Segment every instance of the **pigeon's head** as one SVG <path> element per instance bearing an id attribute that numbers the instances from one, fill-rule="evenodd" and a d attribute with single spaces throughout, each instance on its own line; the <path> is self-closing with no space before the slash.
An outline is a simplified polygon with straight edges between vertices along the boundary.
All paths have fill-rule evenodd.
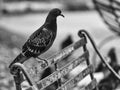
<path id="1" fill-rule="evenodd" d="M 51 10 L 49 14 L 55 17 L 60 16 L 64 17 L 64 16 L 61 11 L 60 9 L 56 8 L 55 8 Z"/>

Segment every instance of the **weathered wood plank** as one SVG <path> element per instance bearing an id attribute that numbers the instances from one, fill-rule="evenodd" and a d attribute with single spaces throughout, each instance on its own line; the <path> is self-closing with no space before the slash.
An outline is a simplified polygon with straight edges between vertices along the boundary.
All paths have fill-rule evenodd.
<path id="1" fill-rule="evenodd" d="M 61 51 L 57 53 L 58 54 L 51 56 L 53 57 L 48 58 L 48 60 L 47 60 L 49 65 L 53 64 L 54 62 L 58 62 L 70 54 L 75 50 L 86 44 L 87 42 L 85 38 L 82 38 L 75 43 L 67 47 Z"/>
<path id="2" fill-rule="evenodd" d="M 63 85 L 59 88 L 56 90 L 68 90 L 72 88 L 80 81 L 86 76 L 94 71 L 94 70 L 92 65 L 89 65 L 88 67 L 81 72 L 76 76 L 69 80 Z"/>

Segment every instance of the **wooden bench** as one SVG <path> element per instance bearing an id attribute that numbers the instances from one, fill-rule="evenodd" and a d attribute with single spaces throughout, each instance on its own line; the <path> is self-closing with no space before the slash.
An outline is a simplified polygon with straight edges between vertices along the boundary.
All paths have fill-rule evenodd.
<path id="1" fill-rule="evenodd" d="M 118 0 L 93 0 L 95 7 L 101 16 L 104 21 L 109 27 L 111 30 L 115 32 L 119 35 L 120 33 L 120 1 Z"/>
<path id="2" fill-rule="evenodd" d="M 73 44 L 67 47 L 56 54 L 47 59 L 48 63 L 48 66 L 45 65 L 45 63 L 39 63 L 39 61 L 32 59 L 32 61 L 36 61 L 36 62 L 33 66 L 29 65 L 27 66 L 31 66 L 31 68 L 25 67 L 28 65 L 24 65 L 19 63 L 15 63 L 13 66 L 13 68 L 17 66 L 16 73 L 14 70 L 15 75 L 13 75 L 13 76 L 15 80 L 17 90 L 22 90 L 21 87 L 21 82 L 25 81 L 24 80 L 28 82 L 29 84 L 28 88 L 24 89 L 27 90 L 42 90 L 49 86 L 59 79 L 62 80 L 63 77 L 68 74 L 78 66 L 81 65 L 84 61 L 84 66 L 86 63 L 86 68 L 85 68 L 78 74 L 76 76 L 70 77 L 71 78 L 65 81 L 66 82 L 61 82 L 61 85 L 56 89 L 59 90 L 65 90 L 70 89 L 76 86 L 78 82 L 79 82 L 87 76 L 89 75 L 91 79 L 91 82 L 87 85 L 80 89 L 85 90 L 89 90 L 98 89 L 96 80 L 93 75 L 94 71 L 94 67 L 91 63 L 90 65 L 89 56 L 89 52 L 86 45 L 87 45 L 87 40 L 86 36 L 88 37 L 94 48 L 94 49 L 102 61 L 115 76 L 120 80 L 120 76 L 116 73 L 101 55 L 98 50 L 95 44 L 95 43 L 89 34 L 89 33 L 84 30 L 80 30 L 78 34 L 80 38 L 80 40 L 79 40 Z M 47 68 L 51 66 L 53 66 L 57 65 L 61 61 L 67 56 L 71 54 L 74 54 L 75 50 L 79 54 L 77 58 L 69 61 L 67 64 L 62 67 L 58 68 L 56 68 L 54 72 L 48 76 L 41 80 L 40 79 L 41 72 L 45 70 Z M 86 82 L 88 82 L 87 80 Z"/>

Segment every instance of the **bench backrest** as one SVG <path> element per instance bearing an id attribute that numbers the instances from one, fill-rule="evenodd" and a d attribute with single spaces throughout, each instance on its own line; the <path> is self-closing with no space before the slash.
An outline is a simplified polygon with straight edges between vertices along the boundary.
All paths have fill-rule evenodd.
<path id="1" fill-rule="evenodd" d="M 83 79 L 88 75 L 90 75 L 91 79 L 91 82 L 86 86 L 81 89 L 87 90 L 91 90 L 95 88 L 97 84 L 96 85 L 96 80 L 93 75 L 94 69 L 93 65 L 91 63 L 90 65 L 89 58 L 89 51 L 88 51 L 86 46 L 87 42 L 86 38 L 84 36 L 83 38 L 79 38 L 81 39 L 79 40 L 73 44 L 67 47 L 56 54 L 47 59 L 48 63 L 48 66 L 45 66 L 43 62 L 43 64 L 37 63 L 30 68 L 26 68 L 26 66 L 22 64 L 22 65 L 18 63 L 19 64 L 15 64 L 20 67 L 21 67 L 22 70 L 27 80 L 30 84 L 30 86 L 25 90 L 42 90 L 46 88 L 47 87 L 52 84 L 59 79 L 63 78 L 63 77 L 69 73 L 83 62 L 86 64 L 86 68 L 83 69 L 80 73 L 75 76 L 71 77 L 70 79 L 65 82 L 61 84 L 61 86 L 56 89 L 59 90 L 67 90 L 72 88 L 76 86 L 78 82 L 79 82 Z M 39 77 L 42 71 L 44 71 L 47 67 L 55 65 L 55 64 L 60 62 L 61 61 L 67 56 L 75 52 L 75 51 L 79 54 L 77 58 L 69 61 L 65 66 L 61 67 L 56 69 L 53 73 L 41 80 L 40 79 Z M 79 47 L 80 49 L 80 50 L 78 49 Z M 36 79 L 37 77 L 37 81 Z M 35 72 L 36 71 L 38 72 Z"/>

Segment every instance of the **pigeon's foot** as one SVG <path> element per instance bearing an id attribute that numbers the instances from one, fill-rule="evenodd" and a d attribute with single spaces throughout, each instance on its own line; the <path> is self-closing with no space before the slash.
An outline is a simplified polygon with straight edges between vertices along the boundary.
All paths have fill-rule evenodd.
<path id="1" fill-rule="evenodd" d="M 39 57 L 37 57 L 38 59 L 45 62 L 46 63 L 44 63 L 41 65 L 43 68 L 47 66 L 48 66 L 48 61 Z"/>

